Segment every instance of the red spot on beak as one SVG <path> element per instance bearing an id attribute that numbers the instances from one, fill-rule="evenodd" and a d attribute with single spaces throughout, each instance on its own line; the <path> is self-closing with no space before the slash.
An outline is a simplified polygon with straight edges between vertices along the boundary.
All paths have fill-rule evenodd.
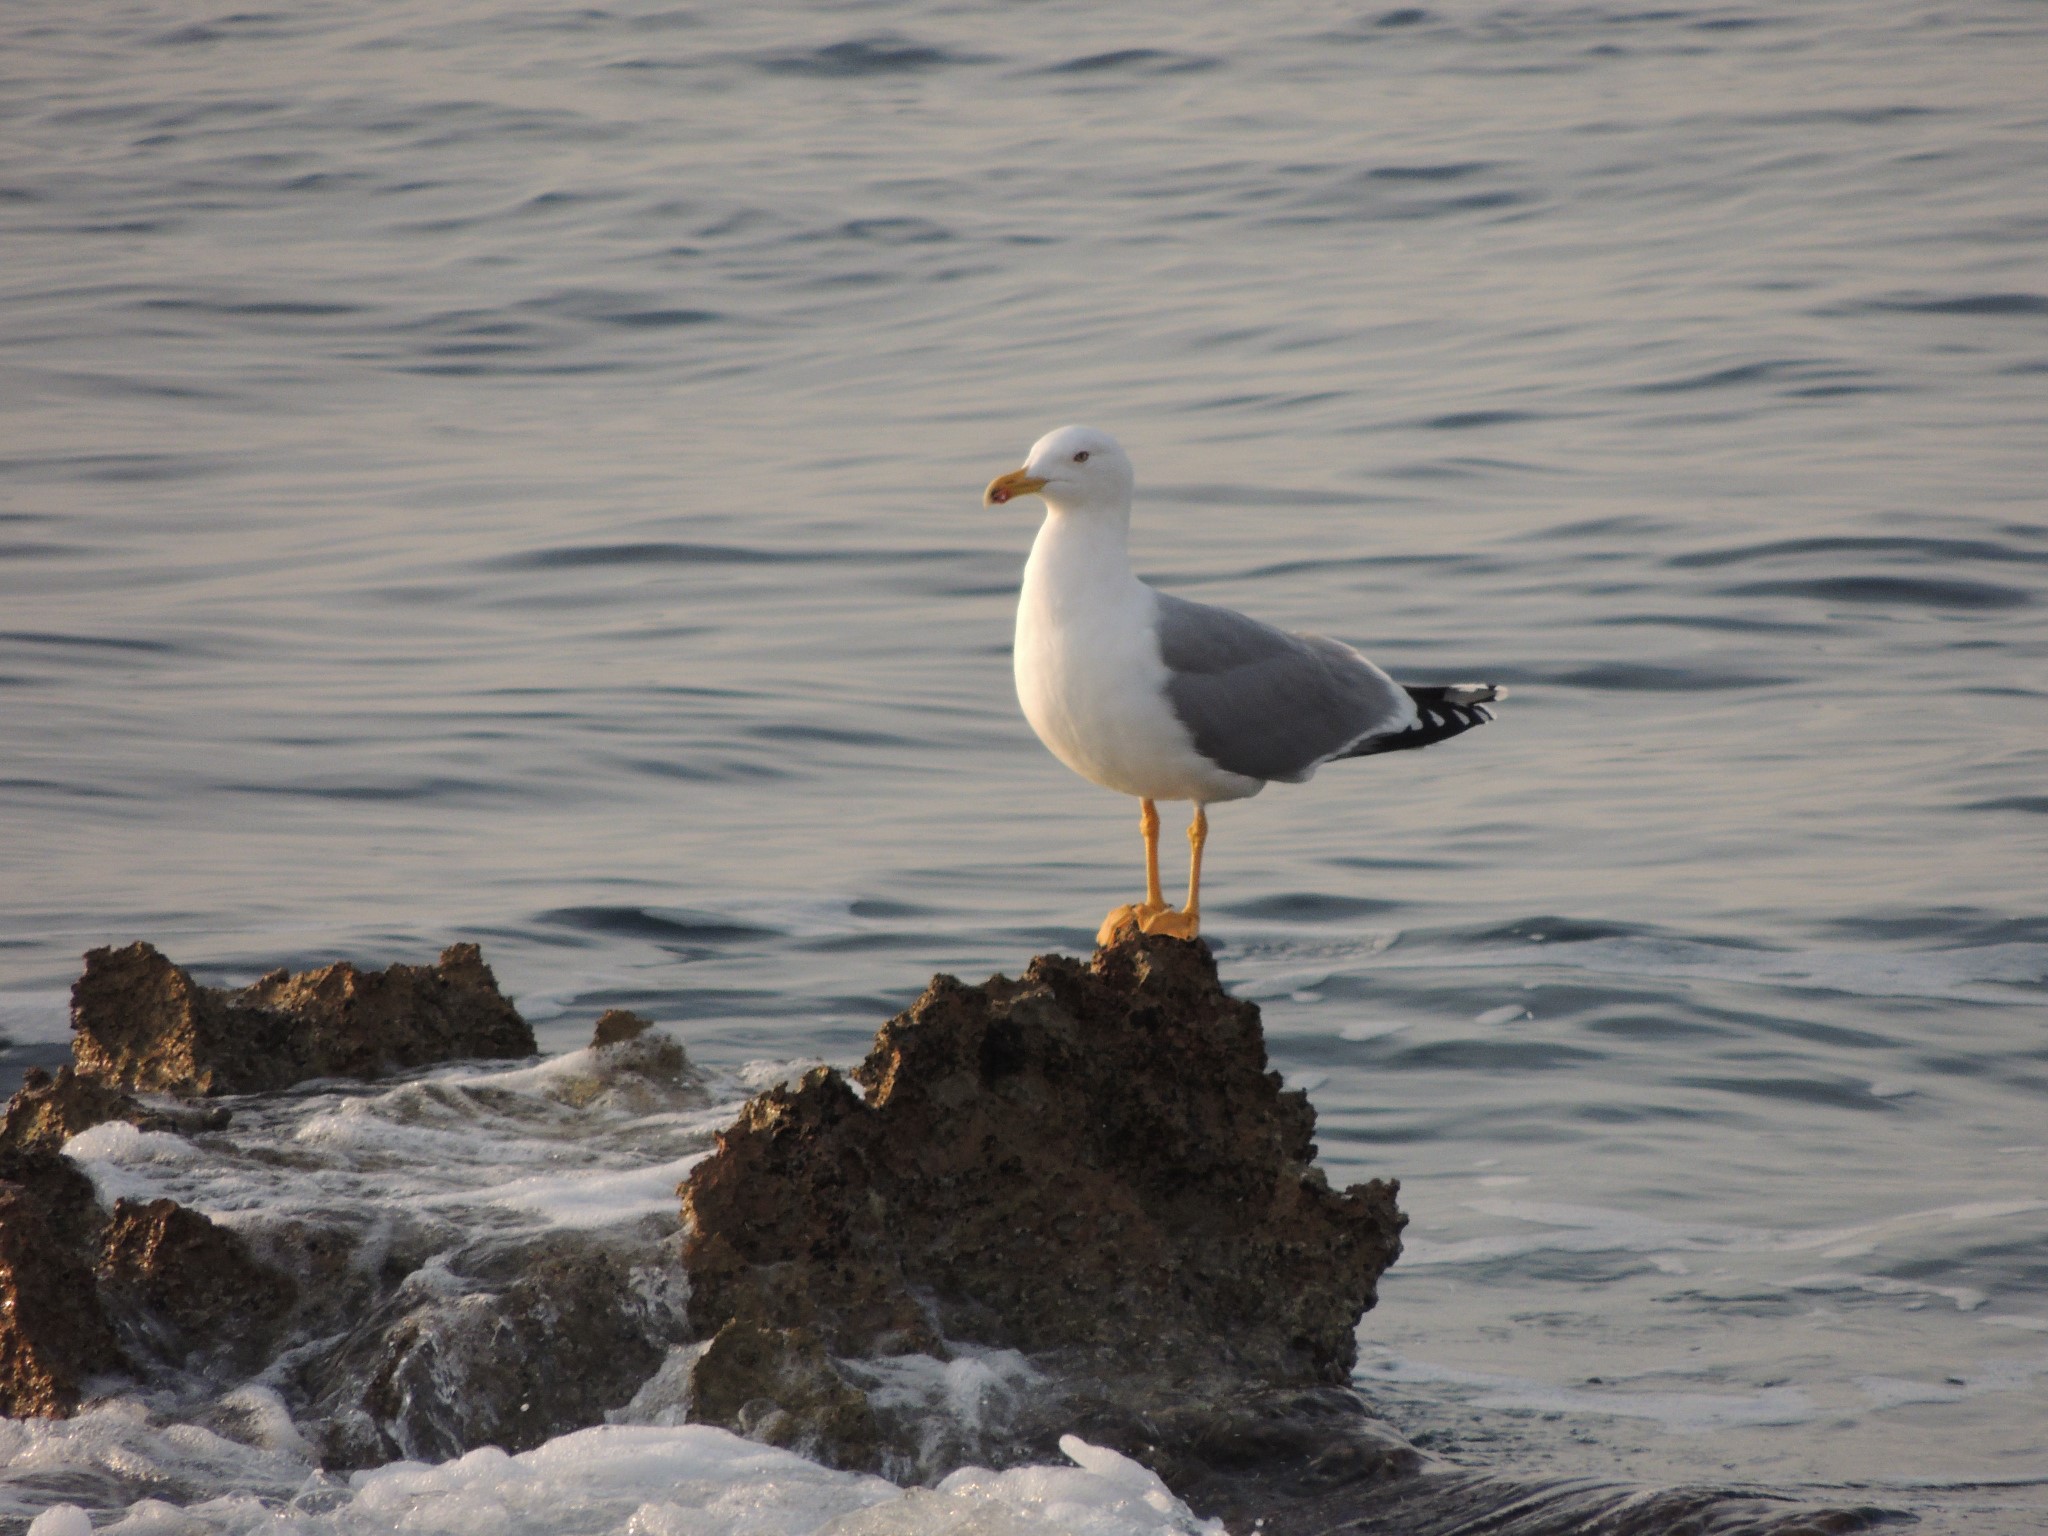
<path id="1" fill-rule="evenodd" d="M 1011 499 L 1011 493 L 1006 489 L 998 489 L 990 492 L 990 499 L 997 504 L 1004 503 Z"/>

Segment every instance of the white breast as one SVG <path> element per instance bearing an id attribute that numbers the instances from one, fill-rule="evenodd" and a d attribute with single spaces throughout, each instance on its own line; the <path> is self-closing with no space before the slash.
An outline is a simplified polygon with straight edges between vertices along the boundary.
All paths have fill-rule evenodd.
<path id="1" fill-rule="evenodd" d="M 1091 781 L 1126 794 L 1156 799 L 1214 802 L 1254 795 L 1264 784 L 1220 769 L 1198 754 L 1165 697 L 1166 672 L 1154 631 L 1154 594 L 1130 573 L 1121 528 L 1090 518 L 1056 513 L 1048 517 L 1033 547 L 1020 592 L 1014 655 L 1015 678 L 1022 711 L 1041 740 L 1063 763 Z"/>

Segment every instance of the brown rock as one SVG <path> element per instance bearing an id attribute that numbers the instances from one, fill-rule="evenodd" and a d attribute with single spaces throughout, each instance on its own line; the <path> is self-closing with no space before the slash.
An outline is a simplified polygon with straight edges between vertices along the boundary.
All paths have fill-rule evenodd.
<path id="1" fill-rule="evenodd" d="M 1313 1166 L 1313 1109 L 1267 1069 L 1258 1009 L 1223 992 L 1206 945 L 1141 937 L 1097 953 L 1093 965 L 1041 955 L 1018 981 L 997 977 L 978 988 L 941 975 L 910 1010 L 887 1023 L 855 1076 L 864 1097 L 828 1068 L 755 1098 L 683 1187 L 693 1328 L 715 1334 L 736 1318 L 763 1330 L 806 1330 L 827 1353 L 849 1357 L 945 1352 L 945 1340 L 1019 1350 L 1048 1366 L 1112 1418 L 1173 1396 L 1209 1399 L 1256 1388 L 1344 1386 L 1355 1358 L 1354 1326 L 1400 1246 L 1394 1183 L 1377 1180 L 1337 1193 Z M 709 1400 L 692 1415 L 715 1420 Z"/>
<path id="2" fill-rule="evenodd" d="M 237 1234 L 166 1198 L 145 1202 L 117 1199 L 105 1230 L 98 1267 L 102 1301 L 137 1354 L 153 1354 L 179 1365 L 194 1351 L 218 1356 L 250 1368 L 266 1359 L 277 1329 L 291 1311 L 298 1290 L 289 1277 L 257 1261 Z"/>
<path id="3" fill-rule="evenodd" d="M 122 1357 L 94 1290 L 87 1248 L 99 1215 L 90 1181 L 73 1163 L 48 1150 L 21 1151 L 0 1151 L 0 1416 L 67 1416 L 76 1409 L 89 1377 L 120 1368 Z"/>
<path id="4" fill-rule="evenodd" d="M 579 1069 L 553 1076 L 544 1091 L 549 1097 L 575 1108 L 607 1107 L 638 1116 L 709 1101 L 701 1075 L 689 1061 L 681 1043 L 647 1019 L 628 1010 L 608 1010 L 597 1020 L 588 1056 Z"/>
<path id="5" fill-rule="evenodd" d="M 125 1120 L 143 1129 L 184 1133 L 225 1128 L 231 1116 L 223 1106 L 200 1110 L 145 1105 L 129 1094 L 92 1077 L 79 1075 L 67 1064 L 54 1076 L 34 1067 L 25 1074 L 23 1086 L 8 1105 L 4 1122 L 0 1124 L 0 1146 L 58 1151 L 70 1137 L 93 1126 L 113 1120 Z"/>
<path id="6" fill-rule="evenodd" d="M 653 1028 L 653 1021 L 631 1011 L 622 1009 L 609 1009 L 596 1020 L 591 1043 L 593 1047 L 606 1047 L 635 1039 Z"/>
<path id="7" fill-rule="evenodd" d="M 240 1093 L 282 1088 L 311 1077 L 340 1076 L 362 1078 L 462 1057 L 520 1057 L 536 1050 L 532 1032 L 500 992 L 474 944 L 454 944 L 435 967 L 394 965 L 383 971 L 362 971 L 346 961 L 297 975 L 275 971 L 245 989 L 204 988 L 147 943 L 89 952 L 85 972 L 73 989 L 74 1056 L 80 1073 L 124 1088 L 186 1094 Z"/>

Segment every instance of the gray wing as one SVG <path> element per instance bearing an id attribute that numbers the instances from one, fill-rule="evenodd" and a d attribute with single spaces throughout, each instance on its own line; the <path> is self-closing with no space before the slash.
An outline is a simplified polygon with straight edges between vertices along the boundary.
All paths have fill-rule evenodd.
<path id="1" fill-rule="evenodd" d="M 1292 635 L 1231 611 L 1157 593 L 1156 632 L 1168 674 L 1167 693 L 1172 707 L 1202 755 L 1228 771 L 1263 780 L 1301 781 L 1319 765 L 1369 736 L 1402 729 L 1416 720 L 1414 705 L 1405 690 L 1351 648 L 1323 637 Z"/>

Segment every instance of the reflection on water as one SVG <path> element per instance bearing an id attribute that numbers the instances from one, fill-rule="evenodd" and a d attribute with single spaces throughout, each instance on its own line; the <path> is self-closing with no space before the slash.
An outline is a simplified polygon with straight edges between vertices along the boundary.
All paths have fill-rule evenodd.
<path id="1" fill-rule="evenodd" d="M 1208 865 L 1226 973 L 1265 1002 L 1278 1065 L 1315 1091 L 1327 1160 L 1405 1179 L 1414 1243 L 1366 1328 L 1366 1380 L 1419 1432 L 1517 1466 L 1887 1487 L 2010 1483 L 2043 1454 L 2042 1087 L 2048 526 L 2040 517 L 2048 341 L 2038 8 L 1879 5 L 1183 9 L 1169 26 L 1076 7 L 304 6 L 262 14 L 16 5 L 0 21 L 0 389 L 0 1019 L 14 1068 L 49 1051 L 81 948 L 143 935 L 220 976 L 334 957 L 417 959 L 471 935 L 564 1048 L 615 1003 L 674 1022 L 707 1062 L 851 1056 L 934 967 L 977 975 L 1086 938 L 1137 878 L 1132 808 L 1052 763 L 1014 710 L 1006 645 L 1030 513 L 981 511 L 977 488 L 1057 421 L 1114 429 L 1139 463 L 1138 562 L 1169 588 L 1344 637 L 1412 681 L 1483 675 L 1517 687 L 1496 727 L 1431 752 L 1344 765 L 1218 814 Z M 1992 1530 L 2012 1489 L 1925 1496 Z"/>

